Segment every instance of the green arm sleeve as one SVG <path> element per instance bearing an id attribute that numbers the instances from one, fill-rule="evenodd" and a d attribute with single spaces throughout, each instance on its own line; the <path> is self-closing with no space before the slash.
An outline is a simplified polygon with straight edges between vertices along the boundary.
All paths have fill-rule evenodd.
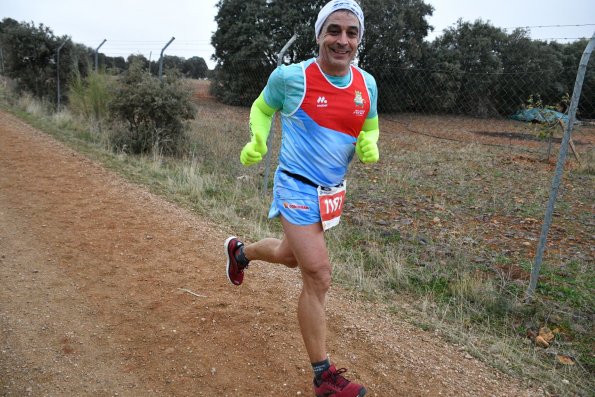
<path id="1" fill-rule="evenodd" d="M 249 120 L 250 121 L 251 141 L 254 143 L 258 142 L 265 142 L 269 134 L 273 116 L 276 110 L 267 104 L 264 99 L 264 95 L 262 91 L 258 98 L 254 102 L 251 108 Z"/>
<path id="2" fill-rule="evenodd" d="M 366 119 L 362 127 L 362 132 L 363 130 L 366 134 L 365 135 L 367 139 L 371 139 L 375 144 L 378 140 L 379 136 L 379 125 L 378 116 L 368 119 Z"/>

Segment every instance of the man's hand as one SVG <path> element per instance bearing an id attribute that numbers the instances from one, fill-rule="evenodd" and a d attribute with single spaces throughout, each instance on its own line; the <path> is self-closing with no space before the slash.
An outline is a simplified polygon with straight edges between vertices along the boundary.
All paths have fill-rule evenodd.
<path id="1" fill-rule="evenodd" d="M 240 159 L 241 163 L 245 166 L 249 166 L 257 163 L 261 161 L 266 154 L 268 150 L 264 138 L 261 134 L 254 134 L 254 140 L 246 144 L 242 150 L 240 155 Z"/>
<path id="2" fill-rule="evenodd" d="M 366 164 L 378 162 L 379 158 L 379 152 L 377 144 L 379 134 L 379 130 L 373 130 L 371 131 L 361 131 L 358 137 L 356 144 L 356 153 L 361 162 Z"/>

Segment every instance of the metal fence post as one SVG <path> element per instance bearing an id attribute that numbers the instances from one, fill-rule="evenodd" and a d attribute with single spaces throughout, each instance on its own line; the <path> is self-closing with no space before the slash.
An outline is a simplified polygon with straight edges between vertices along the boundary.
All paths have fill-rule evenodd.
<path id="1" fill-rule="evenodd" d="M 94 58 L 95 62 L 95 72 L 99 71 L 98 70 L 98 51 L 101 46 L 106 42 L 106 39 L 104 39 L 101 43 L 95 50 Z"/>
<path id="2" fill-rule="evenodd" d="M 169 41 L 162 49 L 160 54 L 159 65 L 159 73 L 158 75 L 160 80 L 162 80 L 163 62 L 163 53 L 168 46 L 175 40 L 175 37 L 172 37 Z"/>
<path id="3" fill-rule="evenodd" d="M 265 166 L 262 195 L 266 195 L 268 190 L 268 181 L 270 172 L 271 152 L 270 149 L 265 156 Z M 278 67 L 282 65 L 284 56 L 287 50 L 293 43 L 297 39 L 297 35 L 295 33 L 281 50 L 278 55 L 277 62 Z M 274 135 L 274 129 L 275 119 L 276 115 L 274 115 L 271 124 L 270 131 L 269 135 L 267 139 L 267 147 L 270 148 Z"/>
<path id="4" fill-rule="evenodd" d="M 560 184 L 571 135 L 573 130 L 578 104 L 580 98 L 584 77 L 589 59 L 595 45 L 595 32 L 586 47 L 581 58 L 578 69 L 568 115 L 569 118 L 562 141 L 550 192 L 550 196 L 547 205 L 544 222 L 542 226 L 541 234 L 536 252 L 535 261 L 532 269 L 529 286 L 526 292 L 526 301 L 531 302 L 534 295 L 541 266 L 548 232 L 551 225 L 554 208 Z"/>
<path id="5" fill-rule="evenodd" d="M 4 49 L 0 48 L 0 59 L 1 73 L 4 74 L 5 70 L 4 65 L 4 61 L 3 50 Z"/>
<path id="6" fill-rule="evenodd" d="M 57 50 L 57 61 L 56 59 L 57 67 L 57 112 L 60 112 L 61 91 L 60 88 L 60 51 L 66 43 L 68 41 L 64 41 L 59 47 Z"/>

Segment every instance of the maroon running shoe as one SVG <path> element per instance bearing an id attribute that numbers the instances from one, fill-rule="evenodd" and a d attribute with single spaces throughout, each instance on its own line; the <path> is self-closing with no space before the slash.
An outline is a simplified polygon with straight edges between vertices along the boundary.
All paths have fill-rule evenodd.
<path id="1" fill-rule="evenodd" d="M 227 238 L 224 244 L 225 249 L 227 257 L 227 263 L 226 268 L 227 276 L 230 282 L 235 285 L 241 285 L 243 281 L 244 275 L 244 270 L 247 266 L 242 264 L 238 262 L 236 255 L 238 249 L 243 246 L 242 242 L 234 236 L 230 236 L 232 237 Z"/>
<path id="2" fill-rule="evenodd" d="M 337 370 L 335 366 L 331 364 L 331 367 L 324 372 L 319 381 L 314 380 L 314 391 L 317 397 L 362 397 L 367 393 L 366 389 L 361 385 L 351 382 L 341 375 L 347 371 L 344 367 Z"/>

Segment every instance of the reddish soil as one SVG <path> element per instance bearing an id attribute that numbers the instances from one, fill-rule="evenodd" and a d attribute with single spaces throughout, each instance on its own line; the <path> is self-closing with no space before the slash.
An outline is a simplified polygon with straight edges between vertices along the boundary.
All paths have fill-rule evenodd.
<path id="1" fill-rule="evenodd" d="M 296 320 L 296 300 L 300 284 L 299 272 L 263 263 L 253 264 L 242 287 L 231 287 L 225 276 L 222 243 L 231 230 L 209 222 L 150 193 L 85 158 L 5 112 L 0 112 L 0 383 L 0 396 L 311 396 L 311 375 Z M 530 388 L 479 361 L 430 332 L 424 332 L 370 304 L 353 301 L 348 293 L 334 286 L 328 302 L 330 359 L 350 369 L 349 376 L 369 387 L 369 396 L 538 396 L 544 393 Z"/>

